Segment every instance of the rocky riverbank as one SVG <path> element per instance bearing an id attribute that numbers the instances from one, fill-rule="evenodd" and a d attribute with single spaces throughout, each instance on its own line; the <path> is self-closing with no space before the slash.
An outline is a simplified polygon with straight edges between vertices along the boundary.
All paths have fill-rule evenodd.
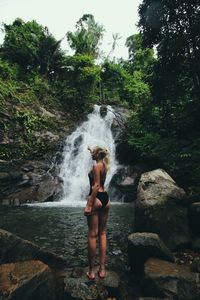
<path id="1" fill-rule="evenodd" d="M 162 299 L 195 300 L 200 299 L 200 286 L 199 263 L 200 259 L 198 243 L 194 245 L 194 235 L 199 240 L 199 230 L 195 226 L 197 221 L 198 209 L 199 205 L 190 203 L 190 199 L 185 196 L 184 190 L 177 186 L 173 179 L 167 173 L 160 169 L 142 174 L 138 187 L 135 208 L 135 231 L 139 231 L 129 236 L 129 242 L 128 253 L 132 271 L 135 275 L 140 277 L 140 292 L 142 296 Z M 184 258 L 179 259 L 182 253 Z"/>

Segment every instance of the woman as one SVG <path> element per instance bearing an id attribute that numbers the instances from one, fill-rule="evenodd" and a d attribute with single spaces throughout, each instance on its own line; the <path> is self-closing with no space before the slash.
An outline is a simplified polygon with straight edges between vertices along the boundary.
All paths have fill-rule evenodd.
<path id="1" fill-rule="evenodd" d="M 92 159 L 96 161 L 92 169 L 88 174 L 90 183 L 90 191 L 86 206 L 84 210 L 84 215 L 87 216 L 88 226 L 88 250 L 89 270 L 86 275 L 91 280 L 95 279 L 94 265 L 95 261 L 96 247 L 96 239 L 98 234 L 99 239 L 100 261 L 98 274 L 100 278 L 104 278 L 106 276 L 105 265 L 106 249 L 107 243 L 106 230 L 106 226 L 110 204 L 110 201 L 107 193 L 104 187 L 104 185 L 109 164 L 109 157 L 108 150 L 100 147 L 95 147 L 92 151 L 89 147 L 88 149 L 91 153 Z"/>

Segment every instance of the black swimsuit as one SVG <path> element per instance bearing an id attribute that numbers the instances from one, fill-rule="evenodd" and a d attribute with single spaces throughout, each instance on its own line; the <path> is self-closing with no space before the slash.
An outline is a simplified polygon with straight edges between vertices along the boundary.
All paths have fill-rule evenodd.
<path id="1" fill-rule="evenodd" d="M 96 198 L 98 198 L 101 202 L 102 204 L 102 208 L 106 206 L 109 200 L 109 197 L 107 192 L 106 191 L 104 192 L 98 192 L 96 196 Z M 91 170 L 88 175 L 89 176 L 90 186 L 90 190 L 89 195 L 91 195 L 92 191 L 93 180 L 94 180 L 93 174 L 92 170 Z M 103 186 L 105 181 L 106 176 L 100 176 L 100 180 L 101 186 Z"/>

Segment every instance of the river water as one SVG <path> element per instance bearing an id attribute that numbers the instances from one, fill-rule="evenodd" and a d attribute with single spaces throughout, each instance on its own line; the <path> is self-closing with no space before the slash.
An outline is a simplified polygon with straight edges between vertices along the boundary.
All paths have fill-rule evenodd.
<path id="1" fill-rule="evenodd" d="M 66 258 L 70 267 L 83 267 L 87 266 L 87 225 L 86 218 L 83 214 L 83 209 L 79 207 L 44 207 L 23 206 L 19 207 L 2 207 L 0 211 L 0 228 L 7 230 L 23 238 L 31 241 L 46 249 Z M 107 260 L 107 267 L 118 271 L 127 270 L 128 268 L 127 255 L 127 238 L 129 233 L 133 232 L 133 213 L 134 209 L 132 204 L 111 204 L 107 228 L 108 243 Z M 97 264 L 98 262 L 98 246 L 97 248 Z"/>

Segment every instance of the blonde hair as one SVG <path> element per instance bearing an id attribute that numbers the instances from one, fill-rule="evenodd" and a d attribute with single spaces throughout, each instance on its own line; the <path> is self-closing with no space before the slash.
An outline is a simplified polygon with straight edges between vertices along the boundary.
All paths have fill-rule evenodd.
<path id="1" fill-rule="evenodd" d="M 110 166 L 110 156 L 109 152 L 107 148 L 104 148 L 97 146 L 93 149 L 94 152 L 94 150 L 96 151 L 98 156 L 99 156 L 99 158 L 103 159 L 103 161 L 105 165 L 105 166 L 107 172 Z"/>

